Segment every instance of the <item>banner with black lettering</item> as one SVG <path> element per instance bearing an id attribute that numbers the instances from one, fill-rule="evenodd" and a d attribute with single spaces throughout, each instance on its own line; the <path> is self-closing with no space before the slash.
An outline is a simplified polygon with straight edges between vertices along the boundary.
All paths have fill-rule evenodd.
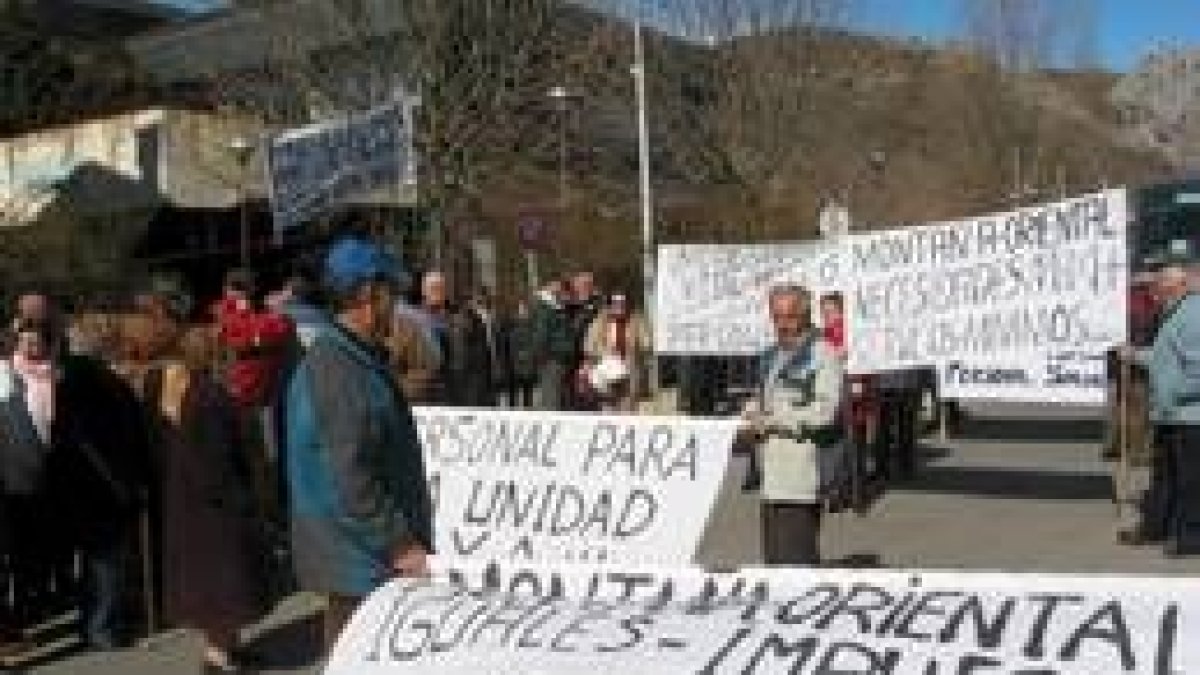
<path id="1" fill-rule="evenodd" d="M 655 348 L 658 353 L 680 355 L 754 355 L 769 347 L 773 338 L 767 310 L 767 293 L 773 285 L 788 282 L 802 284 L 817 294 L 839 288 L 839 254 L 835 243 L 823 242 L 786 242 L 756 245 L 667 245 L 659 247 L 655 301 Z"/>
<path id="2" fill-rule="evenodd" d="M 1105 389 L 1102 377 L 1096 377 L 1097 358 L 1112 346 L 1126 341 L 1128 280 L 1127 199 L 1124 190 L 1111 190 L 1057 203 L 963 221 L 861 234 L 845 239 L 841 264 L 846 276 L 850 371 L 873 372 L 924 366 L 939 366 L 947 397 L 1086 403 L 1103 402 Z"/>
<path id="3" fill-rule="evenodd" d="M 714 504 L 731 455 L 737 421 L 643 416 L 617 416 L 425 407 L 415 411 L 435 495 L 437 548 L 441 554 L 489 560 L 689 565 Z"/>
<path id="4" fill-rule="evenodd" d="M 731 575 L 646 568 L 508 569 L 492 566 L 423 582 L 396 581 L 368 598 L 343 634 L 327 666 L 326 675 L 537 673 L 789 674 L 800 675 L 982 675 L 988 673 L 1015 675 L 1178 675 L 1200 672 L 1200 586 L 1188 579 L 809 569 L 746 570 Z"/>
<path id="5" fill-rule="evenodd" d="M 1103 352 L 1063 351 L 1023 357 L 983 356 L 956 359 L 939 364 L 939 392 L 942 398 L 953 400 L 996 400 L 1033 403 L 1044 402 L 1096 405 L 1104 403 L 1108 388 L 1107 357 Z"/>

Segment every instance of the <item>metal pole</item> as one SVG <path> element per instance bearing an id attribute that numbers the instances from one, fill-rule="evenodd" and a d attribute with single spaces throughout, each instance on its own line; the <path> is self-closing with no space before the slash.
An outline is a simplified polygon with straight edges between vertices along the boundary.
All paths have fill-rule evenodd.
<path id="1" fill-rule="evenodd" d="M 565 219 L 567 207 L 567 173 L 566 104 L 566 97 L 558 97 L 559 131 L 559 174 L 558 195 L 560 227 Z"/>
<path id="2" fill-rule="evenodd" d="M 653 317 L 655 290 L 655 257 L 650 165 L 650 154 L 644 49 L 641 20 L 639 16 L 635 21 L 635 60 L 634 71 L 637 105 L 639 150 L 642 239 L 644 286 L 644 310 L 653 328 Z M 651 391 L 656 395 L 660 386 L 657 357 L 653 354 L 649 360 L 648 378 Z"/>
<path id="3" fill-rule="evenodd" d="M 1128 359 L 1121 358 L 1118 379 L 1118 428 L 1119 462 L 1117 472 L 1115 493 L 1118 519 L 1124 520 L 1130 513 L 1130 496 L 1132 492 L 1131 417 L 1130 403 L 1132 380 L 1132 365 Z"/>
<path id="4" fill-rule="evenodd" d="M 240 263 L 242 267 L 248 267 L 250 258 L 249 249 L 249 225 L 248 202 L 247 191 L 245 187 L 245 171 L 243 167 L 243 176 L 241 184 L 239 209 L 240 211 Z"/>
<path id="5" fill-rule="evenodd" d="M 530 250 L 525 252 L 528 289 L 530 293 L 536 293 L 540 287 L 539 282 L 538 262 L 536 251 Z"/>

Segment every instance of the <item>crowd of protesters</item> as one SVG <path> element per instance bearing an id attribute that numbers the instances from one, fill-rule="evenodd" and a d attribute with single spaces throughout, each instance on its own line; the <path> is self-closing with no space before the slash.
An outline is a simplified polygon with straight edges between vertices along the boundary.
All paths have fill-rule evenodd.
<path id="1" fill-rule="evenodd" d="M 301 266 L 274 288 L 263 290 L 250 270 L 232 271 L 215 303 L 199 308 L 181 283 L 156 278 L 117 311 L 65 313 L 45 291 L 28 290 L 12 303 L 0 377 L 0 657 L 28 649 L 39 625 L 78 609 L 78 636 L 93 649 L 112 649 L 138 632 L 179 626 L 203 634 L 205 666 L 212 672 L 237 672 L 247 661 L 238 630 L 296 588 L 327 597 L 323 637 L 328 649 L 362 598 L 392 576 L 423 576 L 434 548 L 433 509 L 412 404 L 626 414 L 639 412 L 650 393 L 651 338 L 647 321 L 625 292 L 601 293 L 590 272 L 549 280 L 529 296 L 502 303 L 491 288 L 456 294 L 447 276 L 435 268 L 413 275 L 398 258 L 364 238 L 335 242 L 317 264 Z M 750 457 L 745 489 L 759 493 L 764 557 L 768 564 L 819 564 L 822 514 L 864 502 L 863 487 L 911 477 L 917 469 L 918 405 L 924 374 L 917 370 L 848 377 L 844 371 L 847 342 L 842 296 L 834 292 L 815 298 L 802 286 L 773 287 L 767 305 L 777 341 L 754 361 L 750 391 L 742 400 L 738 448 Z M 1200 464 L 1189 450 L 1200 424 L 1196 344 L 1200 316 L 1189 266 L 1170 264 L 1142 281 L 1134 295 L 1136 346 L 1118 351 L 1113 368 L 1123 406 L 1120 449 L 1141 445 L 1154 474 L 1136 525 L 1121 534 L 1125 544 L 1165 543 L 1170 553 L 1200 553 Z M 1144 433 L 1129 430 L 1144 408 Z"/>
<path id="2" fill-rule="evenodd" d="M 276 288 L 262 290 L 251 270 L 229 272 L 219 299 L 201 308 L 178 280 L 154 278 L 124 304 L 70 315 L 46 292 L 31 288 L 12 303 L 0 369 L 0 659 L 27 652 L 41 639 L 41 627 L 78 609 L 78 636 L 89 649 L 110 650 L 143 633 L 178 627 L 204 635 L 204 661 L 210 672 L 235 672 L 247 663 L 237 632 L 286 592 L 299 588 L 328 596 L 327 646 L 362 597 L 392 574 L 422 575 L 433 543 L 431 510 L 411 404 L 634 413 L 647 393 L 645 370 L 651 347 L 646 325 L 625 294 L 601 295 L 590 272 L 548 282 L 533 295 L 500 304 L 490 288 L 457 295 L 438 269 L 412 276 L 397 259 L 366 240 L 348 239 L 332 246 L 321 265 L 300 266 Z"/>

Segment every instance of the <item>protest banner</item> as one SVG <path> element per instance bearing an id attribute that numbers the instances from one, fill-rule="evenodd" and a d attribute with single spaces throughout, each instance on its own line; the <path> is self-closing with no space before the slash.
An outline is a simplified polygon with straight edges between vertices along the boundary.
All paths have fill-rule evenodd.
<path id="1" fill-rule="evenodd" d="M 425 407 L 415 410 L 436 502 L 436 546 L 443 555 L 488 559 L 569 562 L 689 564 L 704 530 L 731 455 L 737 421 L 641 416 L 617 416 Z"/>
<path id="2" fill-rule="evenodd" d="M 951 396 L 1052 402 L 1101 403 L 1106 392 L 1102 379 L 1095 376 L 1096 358 L 1127 339 L 1128 249 L 1126 192 L 1113 190 L 1042 206 L 957 222 L 868 233 L 845 239 L 841 266 L 846 276 L 850 372 L 864 373 L 936 365 Z"/>
<path id="3" fill-rule="evenodd" d="M 999 400 L 1030 403 L 1045 402 L 1096 405 L 1104 402 L 1108 386 L 1107 359 L 1105 354 L 1080 351 L 1048 352 L 1039 356 L 1019 355 L 1014 357 L 984 356 L 956 359 L 938 364 L 939 391 L 942 398 L 950 400 Z"/>
<path id="4" fill-rule="evenodd" d="M 839 289 L 838 246 L 831 242 L 787 242 L 761 245 L 668 245 L 659 247 L 655 301 L 655 350 L 662 354 L 689 355 L 751 355 L 759 353 L 772 343 L 772 335 L 766 305 L 768 292 L 773 285 L 786 282 L 803 284 L 815 293 Z"/>
<path id="5" fill-rule="evenodd" d="M 413 100 L 400 99 L 359 114 L 291 130 L 272 139 L 267 154 L 271 206 L 276 230 L 281 231 L 293 228 L 314 217 L 331 211 L 348 198 L 364 196 L 374 190 L 398 190 L 400 183 L 415 181 L 416 164 L 413 142 Z"/>
<path id="6" fill-rule="evenodd" d="M 537 569 L 504 571 L 488 570 L 511 579 L 540 579 L 539 583 L 499 587 L 468 575 L 422 582 L 395 581 L 369 598 L 344 632 L 329 661 L 327 675 L 368 675 L 388 673 L 695 673 L 699 675 L 791 673 L 801 675 L 969 675 L 991 673 L 1015 675 L 1181 675 L 1200 671 L 1200 587 L 1186 579 L 810 569 L 745 570 L 727 575 L 653 568 Z"/>

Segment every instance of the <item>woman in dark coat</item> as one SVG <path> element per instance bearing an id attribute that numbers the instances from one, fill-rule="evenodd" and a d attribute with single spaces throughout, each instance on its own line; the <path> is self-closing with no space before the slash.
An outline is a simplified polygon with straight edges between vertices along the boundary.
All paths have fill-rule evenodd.
<path id="1" fill-rule="evenodd" d="M 255 533 L 248 466 L 237 431 L 236 410 L 232 401 L 210 372 L 214 352 L 210 331 L 195 327 L 180 338 L 177 346 L 164 345 L 145 382 L 144 401 L 150 416 L 159 472 L 161 599 L 163 618 L 168 625 L 201 631 L 206 641 L 205 663 L 212 672 L 235 672 L 231 652 L 237 647 L 239 630 L 257 617 L 254 565 Z"/>
<path id="2" fill-rule="evenodd" d="M 508 387 L 512 407 L 520 409 L 532 409 L 538 374 L 538 357 L 535 321 L 528 300 L 521 297 L 517 303 L 515 311 L 505 324 L 504 332 L 505 352 L 507 357 Z"/>

